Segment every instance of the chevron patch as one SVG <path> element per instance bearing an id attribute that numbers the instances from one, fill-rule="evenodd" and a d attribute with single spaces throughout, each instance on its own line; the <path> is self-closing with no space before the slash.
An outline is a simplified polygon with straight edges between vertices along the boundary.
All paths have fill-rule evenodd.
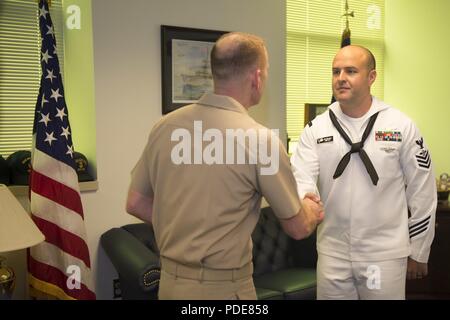
<path id="1" fill-rule="evenodd" d="M 424 149 L 421 149 L 418 154 L 415 155 L 417 162 L 418 166 L 425 169 L 429 169 L 431 165 L 431 158 L 429 153 L 428 150 Z"/>

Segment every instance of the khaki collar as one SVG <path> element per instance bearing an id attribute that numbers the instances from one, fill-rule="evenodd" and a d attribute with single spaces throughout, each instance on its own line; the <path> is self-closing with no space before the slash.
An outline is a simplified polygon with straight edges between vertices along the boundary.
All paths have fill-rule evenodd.
<path id="1" fill-rule="evenodd" d="M 227 96 L 210 93 L 205 93 L 199 100 L 197 103 L 198 104 L 204 105 L 217 108 L 224 109 L 241 113 L 248 114 L 248 110 L 244 107 L 237 101 L 231 97 Z"/>

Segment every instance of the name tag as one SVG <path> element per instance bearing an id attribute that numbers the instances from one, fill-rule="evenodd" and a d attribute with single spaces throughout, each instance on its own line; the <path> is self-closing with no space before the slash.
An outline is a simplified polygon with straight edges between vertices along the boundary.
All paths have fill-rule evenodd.
<path id="1" fill-rule="evenodd" d="M 329 137 L 324 137 L 317 139 L 317 144 L 319 144 L 331 142 L 333 141 L 333 136 L 327 136 Z"/>

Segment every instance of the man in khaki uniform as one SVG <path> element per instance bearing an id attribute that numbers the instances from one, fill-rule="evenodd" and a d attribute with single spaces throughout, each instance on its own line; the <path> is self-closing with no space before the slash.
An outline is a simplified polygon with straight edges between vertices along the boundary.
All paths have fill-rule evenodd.
<path id="1" fill-rule="evenodd" d="M 153 128 L 144 151 L 133 171 L 127 202 L 127 212 L 153 225 L 160 253 L 162 266 L 159 294 L 159 299 L 257 299 L 252 277 L 252 244 L 251 235 L 258 220 L 262 195 L 272 207 L 286 233 L 297 239 L 306 238 L 323 218 L 322 208 L 315 198 L 307 198 L 300 202 L 286 151 L 276 135 L 252 119 L 246 109 L 259 103 L 267 77 L 268 65 L 267 51 L 261 38 L 244 33 L 231 33 L 223 36 L 216 42 L 211 54 L 211 64 L 214 81 L 214 94 L 206 94 L 196 103 L 179 109 L 162 118 Z"/>

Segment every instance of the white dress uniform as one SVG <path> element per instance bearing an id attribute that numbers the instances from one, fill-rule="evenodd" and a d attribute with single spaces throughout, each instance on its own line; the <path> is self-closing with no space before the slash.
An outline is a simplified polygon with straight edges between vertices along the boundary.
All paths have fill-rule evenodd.
<path id="1" fill-rule="evenodd" d="M 434 237 L 435 214 L 437 203 L 436 185 L 429 152 L 417 128 L 407 116 L 372 96 L 372 107 L 362 118 L 355 119 L 347 116 L 342 112 L 338 102 L 333 103 L 329 108 L 333 111 L 340 125 L 354 143 L 360 141 L 370 117 L 378 112 L 374 126 L 364 143 L 363 147 L 374 167 L 379 178 L 375 185 L 358 153 L 353 153 L 348 164 L 339 178 L 333 178 L 337 165 L 350 148 L 330 120 L 329 110 L 315 118 L 305 129 L 291 159 L 292 166 L 301 199 L 307 191 L 319 194 L 325 206 L 325 218 L 318 228 L 317 245 L 319 256 L 323 255 L 351 262 L 368 262 L 394 260 L 410 256 L 414 260 L 424 263 L 428 261 L 432 241 Z"/>

